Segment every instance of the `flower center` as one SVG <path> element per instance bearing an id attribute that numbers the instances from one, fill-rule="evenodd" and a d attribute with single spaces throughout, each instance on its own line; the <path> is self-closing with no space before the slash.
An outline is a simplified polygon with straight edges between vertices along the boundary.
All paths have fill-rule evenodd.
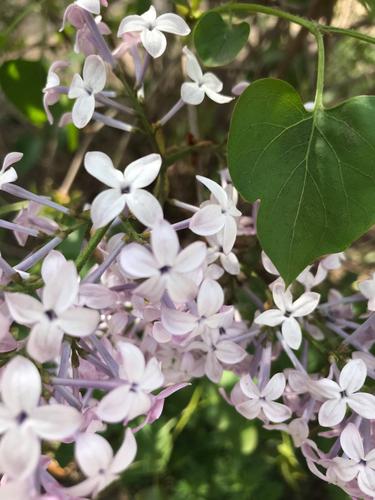
<path id="1" fill-rule="evenodd" d="M 130 186 L 128 185 L 126 185 L 121 188 L 121 193 L 124 194 L 129 194 L 130 192 Z"/>
<path id="2" fill-rule="evenodd" d="M 51 321 L 57 318 L 57 316 L 55 312 L 53 312 L 55 311 L 51 309 L 46 311 L 45 310 L 45 314 L 50 321 Z"/>
<path id="3" fill-rule="evenodd" d="M 138 384 L 136 383 L 132 383 L 130 388 L 130 392 L 137 392 L 138 390 Z"/>
<path id="4" fill-rule="evenodd" d="M 28 414 L 24 411 L 21 411 L 17 417 L 16 419 L 18 424 L 20 425 L 28 418 Z"/>
<path id="5" fill-rule="evenodd" d="M 169 272 L 171 268 L 171 266 L 166 265 L 159 268 L 159 270 L 161 274 L 165 274 Z"/>

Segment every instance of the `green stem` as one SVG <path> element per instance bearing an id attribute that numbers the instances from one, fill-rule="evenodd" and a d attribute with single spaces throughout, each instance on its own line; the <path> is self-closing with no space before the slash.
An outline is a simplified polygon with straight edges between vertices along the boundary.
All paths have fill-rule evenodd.
<path id="1" fill-rule="evenodd" d="M 6 215 L 6 214 L 19 211 L 22 209 L 27 207 L 28 203 L 27 201 L 20 201 L 22 202 L 17 202 L 10 204 L 8 204 L 0 208 L 0 216 Z"/>
<path id="2" fill-rule="evenodd" d="M 107 224 L 107 225 L 97 230 L 93 235 L 88 242 L 86 246 L 78 256 L 76 262 L 77 271 L 80 272 L 88 260 L 94 252 L 98 245 L 105 235 L 111 224 Z"/>
<path id="3" fill-rule="evenodd" d="M 324 83 L 325 61 L 325 55 L 324 40 L 322 34 L 317 28 L 314 33 L 313 33 L 316 39 L 318 48 L 317 76 L 316 90 L 315 101 L 315 109 L 323 109 L 323 95 Z"/>
<path id="4" fill-rule="evenodd" d="M 375 38 L 369 35 L 365 34 L 359 32 L 354 30 L 334 27 L 333 26 L 319 25 L 319 29 L 322 33 L 333 34 L 338 34 L 351 37 L 367 43 L 374 44 L 375 44 Z"/>

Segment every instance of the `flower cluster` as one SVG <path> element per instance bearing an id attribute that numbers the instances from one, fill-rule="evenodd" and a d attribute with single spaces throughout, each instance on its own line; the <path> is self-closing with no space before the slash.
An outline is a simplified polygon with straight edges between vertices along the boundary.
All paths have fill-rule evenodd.
<path id="1" fill-rule="evenodd" d="M 288 287 L 265 253 L 257 271 L 265 279 L 261 296 L 252 289 L 252 279 L 236 243 L 241 238 L 255 239 L 257 203 L 251 208 L 241 205 L 225 167 L 220 170 L 221 182 L 198 174 L 195 179 L 204 199 L 196 206 L 181 200 L 169 200 L 175 207 L 186 212 L 188 217 L 174 224 L 168 221 L 162 190 L 170 164 L 155 135 L 185 105 L 200 105 L 206 97 L 222 105 L 233 99 L 221 94 L 223 84 L 212 72 L 204 73 L 193 53 L 186 47 L 182 49 L 188 80 L 183 82 L 177 104 L 153 125 L 145 126 L 142 102 L 145 97 L 143 85 L 151 58 L 160 58 L 166 50 L 166 33 L 185 37 L 191 30 L 182 18 L 172 13 L 157 15 L 154 6 L 140 16 L 131 14 L 122 20 L 118 29 L 119 45 L 111 52 L 103 36 L 111 31 L 98 17 L 106 1 L 76 0 L 65 11 L 64 24 L 71 23 L 77 31 L 75 50 L 85 55 L 82 74 L 75 74 L 68 86 L 62 86 L 57 72 L 69 66 L 60 60 L 51 66 L 43 96 L 49 120 L 53 120 L 49 108 L 64 94 L 74 101 L 72 112 L 62 118 L 62 125 L 70 122 L 82 129 L 92 120 L 134 134 L 142 123 L 155 148 L 118 170 L 108 155 L 99 151 L 87 151 L 83 162 L 86 173 L 107 186 L 91 202 L 90 212 L 83 209 L 74 226 L 68 224 L 77 212 L 19 187 L 14 163 L 22 159 L 20 152 L 7 154 L 0 172 L 0 190 L 27 201 L 13 221 L 0 221 L 0 226 L 12 231 L 21 246 L 30 238 L 44 238 L 45 242 L 14 267 L 0 256 L 2 294 L 0 308 L 0 351 L 4 356 L 1 369 L 0 464 L 3 498 L 62 499 L 94 498 L 130 466 L 137 454 L 137 431 L 161 417 L 165 399 L 202 376 L 219 385 L 224 371 L 231 371 L 238 380 L 229 395 L 219 389 L 229 405 L 246 419 L 257 419 L 268 429 L 279 429 L 289 433 L 305 457 L 311 471 L 324 480 L 338 485 L 355 498 L 375 497 L 375 397 L 371 391 L 375 374 L 375 360 L 370 351 L 375 341 L 375 278 L 362 281 L 357 294 L 343 298 L 335 288 L 327 292 L 322 285 L 331 271 L 343 266 L 345 254 L 330 255 L 308 268 Z M 72 443 L 81 480 L 70 486 L 60 484 L 49 471 L 50 455 L 55 442 Z M 55 248 L 80 224 L 86 227 L 91 219 L 91 235 L 74 263 Z M 125 53 L 133 58 L 135 78 L 134 89 L 127 83 L 128 100 L 124 103 L 108 87 L 115 74 L 123 76 L 120 63 Z M 116 452 L 102 434 L 114 423 L 123 425 L 123 442 Z M 310 367 L 309 356 L 316 349 L 323 353 L 324 365 L 314 370 Z M 332 442 L 328 452 L 321 451 L 314 440 L 317 434 Z M 246 299 L 249 315 L 244 313 L 232 289 L 238 289 Z M 363 318 L 351 305 L 368 301 L 368 314 Z M 116 119 L 110 110 L 127 114 L 132 123 Z M 49 217 L 42 211 L 47 205 Z"/>

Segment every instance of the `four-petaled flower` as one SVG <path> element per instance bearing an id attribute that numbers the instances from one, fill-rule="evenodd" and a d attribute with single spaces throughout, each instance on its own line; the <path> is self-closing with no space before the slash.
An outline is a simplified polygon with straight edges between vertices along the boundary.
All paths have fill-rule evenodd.
<path id="1" fill-rule="evenodd" d="M 375 414 L 375 396 L 371 394 L 357 391 L 364 385 L 367 374 L 367 367 L 363 360 L 359 359 L 355 359 L 349 361 L 341 371 L 338 383 L 328 378 L 324 378 L 317 381 L 309 380 L 310 391 L 318 397 L 326 400 L 320 408 L 318 417 L 320 425 L 327 427 L 332 427 L 342 422 L 345 416 L 347 406 L 364 418 L 373 419 Z"/>
<path id="2" fill-rule="evenodd" d="M 233 100 L 235 98 L 219 94 L 223 88 L 223 83 L 212 72 L 203 73 L 201 68 L 194 54 L 186 47 L 184 47 L 183 51 L 186 56 L 186 72 L 193 82 L 184 82 L 181 87 L 181 98 L 186 104 L 195 105 L 201 104 L 204 99 L 205 95 L 215 102 L 221 104 L 227 103 Z"/>
<path id="3" fill-rule="evenodd" d="M 281 397 L 285 389 L 286 383 L 285 376 L 281 373 L 277 373 L 270 379 L 264 388 L 260 390 L 255 384 L 249 375 L 242 376 L 240 380 L 240 387 L 244 395 L 249 399 L 236 405 L 236 410 L 247 419 L 253 419 L 264 415 L 269 421 L 277 423 L 287 420 L 292 414 L 290 408 L 283 404 L 274 401 Z"/>
<path id="4" fill-rule="evenodd" d="M 27 343 L 27 351 L 35 360 L 41 363 L 51 360 L 58 356 L 64 333 L 76 337 L 82 337 L 87 336 L 94 332 L 99 320 L 99 312 L 87 308 L 74 306 L 78 299 L 79 283 L 77 271 L 73 262 L 69 261 L 64 261 L 57 265 L 53 253 L 43 261 L 42 274 L 45 285 L 43 289 L 40 301 L 29 295 L 21 293 L 5 293 L 6 302 L 12 318 L 19 324 L 32 327 Z M 50 265 L 52 260 L 54 265 Z"/>
<path id="5" fill-rule="evenodd" d="M 333 469 L 338 478 L 345 482 L 349 482 L 356 478 L 361 491 L 372 498 L 375 497 L 375 449 L 370 450 L 368 453 L 365 453 L 363 441 L 358 429 L 353 423 L 349 423 L 342 432 L 340 436 L 340 441 L 341 447 L 347 458 L 343 457 L 336 457 L 333 459 L 334 463 Z"/>
<path id="6" fill-rule="evenodd" d="M 262 313 L 255 319 L 255 323 L 259 325 L 265 325 L 273 327 L 281 324 L 281 331 L 286 343 L 293 349 L 298 349 L 302 340 L 302 335 L 301 328 L 298 322 L 295 318 L 309 315 L 318 305 L 320 298 L 320 294 L 313 292 L 306 292 L 299 297 L 295 302 L 289 288 L 285 290 L 285 286 L 283 282 L 279 281 L 274 284 L 272 289 L 274 302 L 279 309 L 270 309 Z"/>
<path id="7" fill-rule="evenodd" d="M 195 242 L 180 251 L 179 241 L 176 232 L 167 221 L 162 221 L 153 228 L 151 235 L 151 252 L 140 244 L 132 243 L 126 246 L 122 251 L 120 258 L 121 267 L 126 273 L 135 278 L 147 278 L 134 292 L 155 302 L 159 301 L 166 290 L 173 301 L 180 303 L 193 299 L 197 292 L 197 285 L 191 274 L 200 269 L 205 260 L 207 252 L 206 245 L 202 242 Z"/>
<path id="8" fill-rule="evenodd" d="M 149 10 L 141 15 L 129 15 L 122 20 L 118 31 L 118 36 L 121 37 L 126 33 L 133 32 L 140 32 L 141 42 L 148 53 L 154 58 L 160 57 L 165 51 L 167 42 L 164 32 L 182 36 L 187 36 L 190 32 L 190 28 L 180 16 L 172 13 L 168 13 L 158 16 L 154 7 L 150 6 Z"/>
<path id="9" fill-rule="evenodd" d="M 197 180 L 206 186 L 210 191 L 212 195 L 211 200 L 202 204 L 201 208 L 193 215 L 189 226 L 192 231 L 197 234 L 202 236 L 219 235 L 222 242 L 222 246 L 224 254 L 229 254 L 234 245 L 237 233 L 237 218 L 241 216 L 241 212 L 236 208 L 237 196 L 237 192 L 230 189 L 231 196 L 220 185 L 208 178 L 197 175 Z"/>
<path id="10" fill-rule="evenodd" d="M 75 74 L 69 88 L 68 97 L 72 99 L 76 99 L 72 111 L 72 118 L 74 125 L 78 128 L 84 128 L 89 122 L 93 116 L 95 109 L 95 95 L 99 93 L 104 89 L 106 82 L 106 71 L 105 64 L 99 55 L 91 55 L 86 58 L 83 69 L 83 79 L 79 74 Z"/>
<path id="11" fill-rule="evenodd" d="M 31 361 L 21 356 L 16 356 L 6 366 L 1 378 L 0 429 L 0 434 L 3 434 L 0 445 L 0 471 L 10 477 L 19 480 L 29 477 L 37 467 L 41 453 L 40 439 L 53 440 L 61 440 L 72 436 L 79 428 L 82 422 L 81 414 L 75 409 L 69 406 L 58 404 L 50 404 L 43 406 L 39 406 L 42 389 L 41 380 L 38 370 Z"/>
<path id="12" fill-rule="evenodd" d="M 85 169 L 93 176 L 111 188 L 100 193 L 94 200 L 91 207 L 91 217 L 95 228 L 100 228 L 114 219 L 128 206 L 136 218 L 146 226 L 151 227 L 163 218 L 161 206 L 154 196 L 143 188 L 151 184 L 156 178 L 160 170 L 162 161 L 159 154 L 150 154 L 131 163 L 122 172 L 114 167 L 110 158 L 102 152 L 88 152 L 85 157 Z"/>
<path id="13" fill-rule="evenodd" d="M 152 358 L 146 363 L 142 351 L 136 346 L 128 342 L 118 342 L 117 347 L 122 359 L 119 371 L 120 380 L 120 385 L 103 397 L 96 410 L 97 415 L 105 422 L 119 422 L 125 420 L 129 421 L 148 412 L 152 404 L 152 397 L 151 392 L 163 385 L 164 377 L 160 368 L 160 364 L 156 358 Z"/>
<path id="14" fill-rule="evenodd" d="M 78 484 L 65 490 L 69 495 L 75 495 L 80 497 L 92 495 L 96 497 L 97 494 L 118 478 L 123 471 L 127 469 L 134 459 L 137 451 L 137 445 L 132 431 L 127 428 L 123 443 L 115 455 L 110 445 L 106 439 L 97 434 L 87 432 L 78 436 L 75 446 L 75 458 L 80 468 L 87 478 Z"/>

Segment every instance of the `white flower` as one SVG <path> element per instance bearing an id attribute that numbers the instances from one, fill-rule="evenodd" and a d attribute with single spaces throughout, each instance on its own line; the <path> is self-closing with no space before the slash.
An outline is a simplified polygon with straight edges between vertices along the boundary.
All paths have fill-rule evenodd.
<path id="1" fill-rule="evenodd" d="M 199 105 L 204 99 L 205 95 L 215 102 L 220 104 L 227 103 L 233 100 L 233 97 L 224 96 L 220 93 L 223 87 L 223 84 L 213 73 L 209 72 L 203 74 L 202 70 L 194 54 L 186 47 L 184 47 L 183 51 L 187 58 L 186 67 L 187 75 L 191 78 L 192 82 L 184 82 L 181 87 L 181 97 L 184 102 L 191 105 Z"/>
<path id="2" fill-rule="evenodd" d="M 223 231 L 222 231 L 216 235 L 210 236 L 205 236 L 210 246 L 208 249 L 207 261 L 209 265 L 213 263 L 219 258 L 221 265 L 226 272 L 233 275 L 236 275 L 240 273 L 240 264 L 238 260 L 236 255 L 232 252 L 224 253 L 223 244 Z"/>
<path id="3" fill-rule="evenodd" d="M 244 395 L 249 399 L 236 405 L 236 410 L 247 419 L 253 419 L 263 415 L 270 421 L 278 423 L 287 420 L 291 415 L 291 410 L 286 406 L 280 403 L 274 401 L 281 397 L 284 391 L 286 384 L 285 377 L 281 372 L 273 376 L 262 390 L 256 386 L 249 375 L 242 376 L 240 380 L 240 387 Z"/>
<path id="4" fill-rule="evenodd" d="M 5 184 L 13 182 L 18 178 L 16 171 L 11 165 L 21 160 L 23 156 L 23 153 L 13 152 L 6 155 L 3 161 L 2 167 L 0 171 L 0 189 Z"/>
<path id="5" fill-rule="evenodd" d="M 307 292 L 303 294 L 294 302 L 290 289 L 285 290 L 285 284 L 281 281 L 277 281 L 272 288 L 274 302 L 278 309 L 270 309 L 262 313 L 255 319 L 255 323 L 259 325 L 276 326 L 281 325 L 282 334 L 287 344 L 293 349 L 298 349 L 302 340 L 302 335 L 301 328 L 298 322 L 295 318 L 305 316 L 311 313 L 318 305 L 320 298 L 320 294 L 313 292 Z"/>
<path id="6" fill-rule="evenodd" d="M 95 94 L 99 93 L 104 89 L 106 82 L 106 69 L 103 61 L 99 55 L 91 55 L 86 58 L 83 69 L 83 79 L 79 74 L 75 74 L 68 92 L 68 97 L 72 99 L 76 99 L 72 111 L 72 118 L 74 125 L 78 128 L 83 128 L 90 122 L 95 110 Z"/>
<path id="7" fill-rule="evenodd" d="M 194 314 L 165 307 L 161 308 L 161 320 L 165 329 L 173 335 L 184 335 L 191 332 L 191 337 L 197 336 L 214 329 L 218 330 L 222 327 L 229 327 L 233 321 L 233 308 L 229 307 L 225 311 L 221 311 L 224 301 L 224 293 L 220 285 L 215 281 L 211 279 L 205 279 L 202 283 L 199 290 L 197 298 L 197 312 Z"/>
<path id="8" fill-rule="evenodd" d="M 0 470 L 8 476 L 17 480 L 26 478 L 32 474 L 38 464 L 41 452 L 40 439 L 53 440 L 60 440 L 70 437 L 78 430 L 82 422 L 81 414 L 74 408 L 58 404 L 51 404 L 44 406 L 38 406 L 42 390 L 41 379 L 38 371 L 32 362 L 21 356 L 16 356 L 5 367 L 1 380 L 0 427 L 0 432 L 3 436 L 0 445 Z"/>
<path id="9" fill-rule="evenodd" d="M 119 478 L 120 474 L 133 462 L 137 451 L 137 445 L 132 431 L 127 428 L 123 443 L 115 455 L 110 445 L 104 437 L 93 433 L 85 433 L 78 436 L 75 446 L 75 458 L 80 468 L 85 475 L 87 479 L 77 485 L 64 490 L 70 495 L 72 494 L 80 497 L 87 496 L 96 495 L 114 481 Z"/>
<path id="10" fill-rule="evenodd" d="M 340 436 L 340 444 L 347 458 L 341 457 L 337 457 L 333 459 L 334 463 L 334 471 L 339 479 L 345 482 L 349 482 L 356 478 L 358 482 L 359 487 L 363 493 L 373 498 L 375 497 L 375 449 L 373 449 L 366 454 L 365 453 L 362 438 L 355 424 L 349 423 L 342 432 Z"/>
<path id="11" fill-rule="evenodd" d="M 179 303 L 194 299 L 197 293 L 197 286 L 191 274 L 198 270 L 204 262 L 207 252 L 206 245 L 202 242 L 195 242 L 180 251 L 179 241 L 176 232 L 167 221 L 163 221 L 154 227 L 151 233 L 151 245 L 152 253 L 143 246 L 135 243 L 126 246 L 120 255 L 120 265 L 125 272 L 135 278 L 149 278 L 136 288 L 134 292 L 155 302 L 159 301 L 166 290 L 172 300 Z"/>
<path id="12" fill-rule="evenodd" d="M 363 360 L 359 359 L 355 359 L 348 362 L 341 371 L 339 378 L 339 383 L 327 378 L 316 381 L 310 381 L 310 391 L 315 395 L 326 400 L 320 408 L 318 418 L 320 425 L 327 427 L 332 427 L 340 423 L 344 419 L 347 407 L 348 406 L 355 412 L 364 418 L 373 419 L 375 414 L 375 396 L 364 392 L 358 392 L 365 382 L 367 374 L 367 367 Z"/>
<path id="13" fill-rule="evenodd" d="M 164 378 L 160 368 L 160 365 L 156 358 L 151 358 L 146 364 L 142 351 L 136 346 L 127 342 L 118 342 L 117 347 L 122 359 L 122 363 L 120 364 L 119 375 L 123 382 L 120 386 L 114 389 L 102 398 L 96 410 L 97 415 L 105 422 L 119 422 L 125 420 L 131 420 L 142 414 L 146 414 L 151 407 L 152 401 L 151 392 L 159 387 L 163 384 Z"/>
<path id="14" fill-rule="evenodd" d="M 51 360 L 58 356 L 64 333 L 77 337 L 84 337 L 94 332 L 99 320 L 99 312 L 74 305 L 78 299 L 79 281 L 77 272 L 74 263 L 69 261 L 56 262 L 55 252 L 44 260 L 42 268 L 42 275 L 45 285 L 42 292 L 41 302 L 32 296 L 21 293 L 9 293 L 5 294 L 6 303 L 12 318 L 19 324 L 32 327 L 27 343 L 27 351 L 34 359 L 41 363 Z"/>
<path id="15" fill-rule="evenodd" d="M 154 7 L 150 6 L 149 10 L 141 15 L 129 15 L 122 20 L 118 31 L 118 36 L 121 37 L 126 33 L 131 32 L 140 32 L 141 42 L 148 53 L 154 58 L 160 57 L 165 51 L 167 43 L 166 38 L 163 32 L 170 33 L 182 36 L 187 36 L 190 32 L 190 28 L 180 16 L 172 13 L 167 13 L 157 17 L 156 11 Z"/>
<path id="16" fill-rule="evenodd" d="M 155 180 L 160 170 L 162 161 L 159 154 L 151 154 L 141 158 L 129 164 L 123 172 L 115 169 L 111 160 L 107 155 L 101 152 L 88 152 L 85 157 L 85 169 L 93 176 L 111 188 L 100 193 L 93 202 L 91 208 L 91 216 L 95 229 L 104 226 L 116 217 L 128 206 L 136 218 L 146 226 L 150 227 L 163 218 L 161 206 L 155 197 L 150 193 L 143 189 Z"/>
<path id="17" fill-rule="evenodd" d="M 194 233 L 203 236 L 219 235 L 222 245 L 224 254 L 229 254 L 234 245 L 237 233 L 237 218 L 241 216 L 241 212 L 236 208 L 237 198 L 237 191 L 231 190 L 232 196 L 228 195 L 227 191 L 218 184 L 210 179 L 202 176 L 196 176 L 197 180 L 206 186 L 210 191 L 212 195 L 211 200 L 203 205 L 192 217 L 189 227 Z"/>
<path id="18" fill-rule="evenodd" d="M 369 311 L 375 311 L 375 272 L 374 272 L 371 279 L 366 280 L 360 283 L 359 283 L 358 287 L 360 291 L 363 295 L 365 297 L 368 299 L 368 306 L 367 306 Z"/>

